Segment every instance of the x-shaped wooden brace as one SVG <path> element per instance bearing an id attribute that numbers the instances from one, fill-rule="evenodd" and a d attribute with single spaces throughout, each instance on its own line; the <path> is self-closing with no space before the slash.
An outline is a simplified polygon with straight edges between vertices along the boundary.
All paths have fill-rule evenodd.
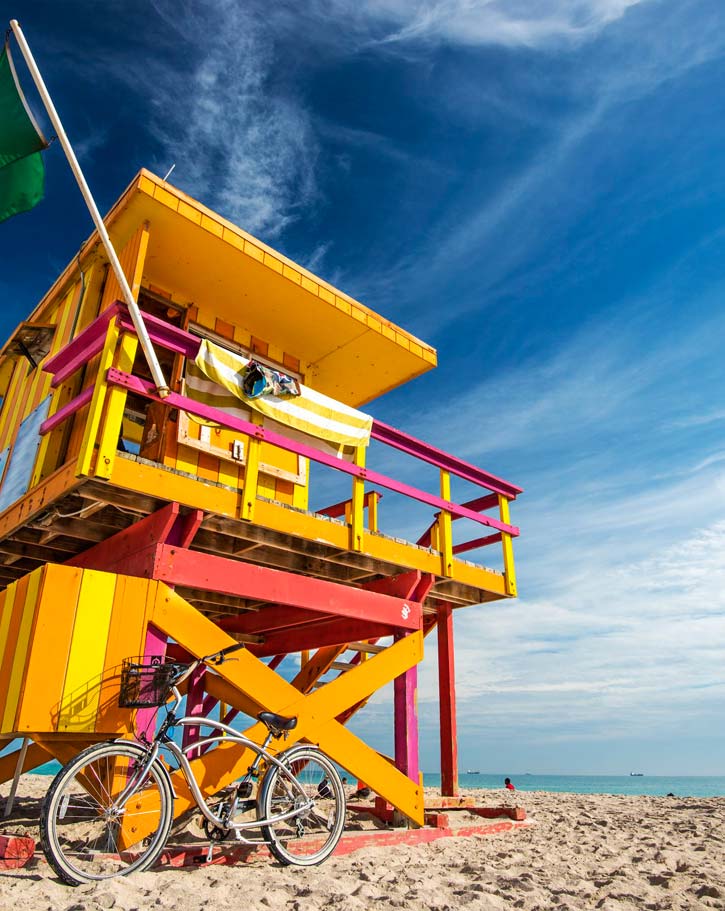
<path id="1" fill-rule="evenodd" d="M 246 650 L 237 653 L 206 676 L 206 689 L 212 695 L 253 717 L 265 710 L 298 718 L 297 725 L 284 744 L 285 748 L 300 739 L 317 745 L 331 758 L 369 786 L 415 822 L 422 825 L 424 816 L 422 788 L 399 771 L 394 766 L 338 721 L 337 717 L 421 661 L 423 656 L 423 633 L 416 630 L 384 651 L 308 695 L 302 693 Z M 160 584 L 149 621 L 197 657 L 217 651 L 233 643 L 233 639 L 167 586 Z M 243 775 L 254 757 L 252 751 L 232 743 L 222 744 L 191 764 L 203 792 L 214 793 Z M 193 799 L 180 772 L 174 774 L 177 815 L 193 806 Z M 259 722 L 243 733 L 254 741 L 261 744 L 267 729 Z"/>

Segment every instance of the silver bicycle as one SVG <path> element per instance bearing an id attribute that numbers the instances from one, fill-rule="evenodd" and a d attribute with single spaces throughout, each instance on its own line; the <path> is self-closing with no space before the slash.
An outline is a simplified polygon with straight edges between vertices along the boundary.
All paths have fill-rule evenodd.
<path id="1" fill-rule="evenodd" d="M 264 712 L 257 717 L 269 730 L 261 746 L 222 722 L 195 716 L 177 717 L 182 698 L 179 687 L 202 663 L 211 669 L 244 645 L 236 644 L 188 664 L 166 663 L 155 665 L 131 659 L 123 663 L 119 703 L 124 707 L 166 706 L 166 715 L 152 740 L 120 740 L 91 746 L 65 765 L 55 777 L 42 805 L 40 824 L 41 843 L 49 864 L 63 881 L 73 886 L 149 869 L 160 857 L 173 824 L 175 795 L 167 763 L 161 759 L 162 747 L 182 772 L 192 796 L 202 814 L 202 826 L 209 843 L 233 839 L 244 844 L 266 843 L 275 857 L 284 864 L 313 865 L 321 863 L 334 851 L 343 831 L 346 807 L 344 788 L 335 765 L 322 751 L 312 745 L 298 745 L 277 754 L 268 750 L 271 740 L 285 737 L 296 725 L 298 719 Z M 243 779 L 206 800 L 194 774 L 190 759 L 233 743 L 251 749 L 256 754 Z M 182 748 L 173 739 L 174 727 L 211 728 L 211 732 Z M 257 837 L 246 837 L 248 830 L 258 830 Z"/>

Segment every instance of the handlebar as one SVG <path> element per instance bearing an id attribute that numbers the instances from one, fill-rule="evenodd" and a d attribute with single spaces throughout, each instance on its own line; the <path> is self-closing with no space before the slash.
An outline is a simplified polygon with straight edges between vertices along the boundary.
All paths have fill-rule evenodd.
<path id="1" fill-rule="evenodd" d="M 199 659 L 201 662 L 210 664 L 219 665 L 223 663 L 227 655 L 246 647 L 244 643 L 234 643 L 233 645 L 225 647 L 219 651 L 203 657 Z"/>

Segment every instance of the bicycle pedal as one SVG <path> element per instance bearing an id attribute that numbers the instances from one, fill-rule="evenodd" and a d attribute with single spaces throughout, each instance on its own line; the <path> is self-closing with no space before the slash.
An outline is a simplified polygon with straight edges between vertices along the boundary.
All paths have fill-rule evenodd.
<path id="1" fill-rule="evenodd" d="M 207 864 L 211 863 L 213 856 L 213 851 L 214 845 L 210 842 L 208 849 L 206 858 L 206 862 Z"/>

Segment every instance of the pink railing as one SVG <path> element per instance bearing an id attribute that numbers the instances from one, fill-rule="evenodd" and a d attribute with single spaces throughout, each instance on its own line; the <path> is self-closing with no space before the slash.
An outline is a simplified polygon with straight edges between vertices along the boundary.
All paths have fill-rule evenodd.
<path id="1" fill-rule="evenodd" d="M 385 445 L 438 468 L 441 474 L 441 492 L 450 490 L 450 475 L 455 476 L 486 490 L 487 494 L 460 504 L 451 501 L 449 497 L 432 494 L 368 468 L 338 459 L 320 450 L 172 391 L 163 401 L 170 406 L 309 459 L 368 484 L 376 485 L 432 507 L 438 511 L 432 524 L 416 543 L 430 547 L 433 539 L 442 537 L 451 555 L 461 553 L 503 541 L 505 565 L 510 539 L 519 535 L 519 529 L 508 522 L 508 503 L 521 493 L 520 488 L 477 467 L 377 420 L 373 422 L 372 438 Z M 103 350 L 109 326 L 114 317 L 121 332 L 136 333 L 124 304 L 117 301 L 42 368 L 53 375 L 52 386 L 58 386 Z M 201 339 L 150 314 L 143 314 L 150 338 L 155 345 L 194 360 L 198 351 Z M 99 381 L 134 392 L 151 400 L 160 401 L 153 384 L 139 377 L 112 367 Z M 453 546 L 444 524 L 463 518 L 493 529 L 496 533 Z M 43 434 L 50 432 L 87 404 L 92 396 L 92 387 L 85 390 L 46 420 L 40 429 Z M 501 519 L 485 515 L 482 510 L 500 508 Z"/>

